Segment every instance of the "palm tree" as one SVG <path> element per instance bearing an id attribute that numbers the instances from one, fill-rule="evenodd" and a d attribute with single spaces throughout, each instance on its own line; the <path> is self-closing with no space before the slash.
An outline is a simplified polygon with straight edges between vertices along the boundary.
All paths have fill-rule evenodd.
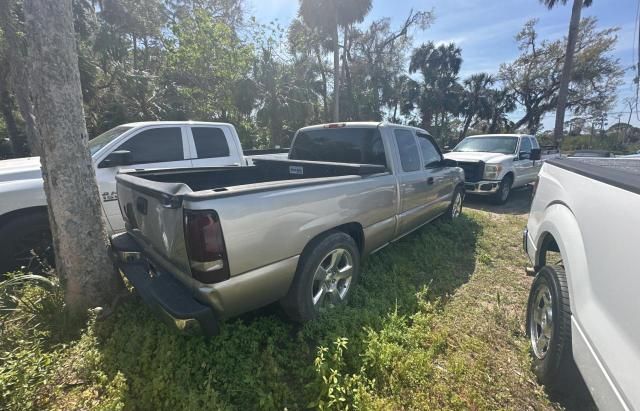
<path id="1" fill-rule="evenodd" d="M 457 81 L 462 61 L 460 48 L 453 43 L 436 45 L 432 42 L 428 42 L 415 49 L 410 60 L 409 73 L 420 71 L 423 78 L 423 89 L 419 98 L 418 106 L 420 107 L 422 119 L 421 126 L 426 129 L 431 128 L 435 116 L 435 125 L 437 126 L 439 113 L 442 118 L 448 112 L 455 112 L 458 106 L 458 92 L 460 87 Z"/>
<path id="2" fill-rule="evenodd" d="M 554 140 L 556 144 L 562 138 L 563 132 L 565 112 L 568 95 L 568 89 L 571 76 L 575 47 L 577 39 L 581 15 L 581 8 L 588 7 L 592 4 L 592 0 L 573 0 L 572 12 L 570 22 L 564 64 L 559 87 L 556 113 L 554 133 Z M 559 4 L 566 5 L 567 0 L 539 0 L 546 6 L 551 9 Z"/>
<path id="3" fill-rule="evenodd" d="M 338 27 L 346 27 L 352 24 L 362 22 L 370 10 L 372 5 L 372 0 L 299 0 L 300 4 L 299 15 L 305 23 L 310 27 L 331 35 L 332 41 L 334 72 L 334 94 L 333 121 L 337 122 L 340 118 L 339 113 L 340 69 L 339 42 Z"/>
<path id="4" fill-rule="evenodd" d="M 463 128 L 459 137 L 460 141 L 464 137 L 468 130 L 474 117 L 477 116 L 483 117 L 490 112 L 489 107 L 489 95 L 490 91 L 489 86 L 493 84 L 495 80 L 492 76 L 486 73 L 478 73 L 472 75 L 463 81 L 464 91 L 461 110 L 464 116 Z"/>
<path id="5" fill-rule="evenodd" d="M 490 111 L 488 116 L 489 120 L 488 131 L 490 133 L 496 133 L 501 131 L 510 129 L 512 124 L 507 115 L 509 113 L 516 109 L 516 104 L 514 99 L 507 89 L 501 89 L 499 90 L 491 90 L 489 94 L 489 105 Z"/>

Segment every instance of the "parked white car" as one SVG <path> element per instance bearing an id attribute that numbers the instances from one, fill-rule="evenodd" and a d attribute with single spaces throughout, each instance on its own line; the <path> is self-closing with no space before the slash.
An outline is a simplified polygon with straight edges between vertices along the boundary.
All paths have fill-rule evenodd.
<path id="1" fill-rule="evenodd" d="M 507 202 L 512 189 L 533 183 L 536 179 L 542 163 L 540 145 L 534 136 L 518 134 L 494 134 L 492 135 L 478 135 L 466 137 L 450 152 L 445 154 L 445 158 L 457 161 L 459 166 L 465 171 L 465 189 L 467 194 L 473 194 L 489 196 L 498 204 L 503 204 Z M 559 156 L 559 152 L 549 155 L 545 155 L 545 159 Z"/>
<path id="2" fill-rule="evenodd" d="M 92 156 L 108 229 L 111 233 L 124 230 L 124 223 L 118 206 L 115 177 L 120 169 L 187 168 L 210 166 L 238 166 L 247 164 L 236 130 L 233 125 L 225 123 L 180 121 L 176 122 L 145 122 L 125 124 L 114 128 L 89 141 L 89 147 Z M 32 258 L 31 250 L 45 254 L 51 243 L 39 156 L 0 161 L 0 274 L 25 263 Z"/>
<path id="3" fill-rule="evenodd" d="M 638 266 L 638 254 L 640 242 L 640 159 L 606 158 L 571 158 L 546 162 L 542 168 L 524 236 L 524 247 L 534 267 L 527 272 L 535 274 L 529 297 L 527 315 L 527 332 L 530 338 L 533 357 L 533 369 L 539 380 L 553 390 L 561 390 L 575 384 L 574 361 L 599 408 L 603 410 L 623 410 L 640 409 L 640 319 L 639 312 L 640 272 Z"/>

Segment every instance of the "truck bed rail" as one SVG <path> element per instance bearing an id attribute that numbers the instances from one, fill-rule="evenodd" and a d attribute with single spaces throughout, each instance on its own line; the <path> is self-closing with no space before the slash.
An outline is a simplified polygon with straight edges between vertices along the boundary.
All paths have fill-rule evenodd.
<path id="1" fill-rule="evenodd" d="M 567 158 L 565 159 L 556 159 L 548 160 L 546 163 L 584 176 L 640 195 L 640 159 L 606 158 Z"/>

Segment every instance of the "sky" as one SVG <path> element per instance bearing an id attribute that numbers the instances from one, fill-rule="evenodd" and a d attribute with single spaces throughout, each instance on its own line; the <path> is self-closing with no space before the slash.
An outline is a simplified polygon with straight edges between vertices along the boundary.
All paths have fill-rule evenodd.
<path id="1" fill-rule="evenodd" d="M 460 74 L 461 79 L 475 72 L 497 73 L 500 63 L 514 60 L 519 53 L 514 37 L 527 20 L 534 18 L 539 19 L 537 29 L 541 39 L 557 39 L 567 35 L 572 0 L 551 10 L 536 0 L 373 0 L 373 7 L 364 23 L 384 17 L 390 18 L 393 26 L 399 26 L 411 10 L 432 10 L 436 16 L 433 24 L 426 30 L 413 33 L 414 47 L 430 40 L 437 43 L 454 41 L 462 50 L 463 63 Z M 637 35 L 636 20 L 639 0 L 594 0 L 591 7 L 583 9 L 582 16 L 597 16 L 599 28 L 619 27 L 618 42 L 614 55 L 625 69 L 632 67 L 637 59 Z M 264 24 L 276 20 L 285 27 L 297 14 L 298 0 L 247 0 L 248 12 Z M 626 111 L 621 120 L 626 123 L 628 110 L 622 101 L 624 97 L 636 95 L 632 81 L 634 74 L 632 70 L 628 70 L 618 93 L 618 102 L 610 115 L 609 126 L 618 121 L 618 112 Z M 554 114 L 548 114 L 543 122 L 545 129 L 553 128 Z M 640 125 L 640 121 L 634 113 L 632 124 Z M 521 113 L 517 112 L 512 115 L 517 118 Z"/>

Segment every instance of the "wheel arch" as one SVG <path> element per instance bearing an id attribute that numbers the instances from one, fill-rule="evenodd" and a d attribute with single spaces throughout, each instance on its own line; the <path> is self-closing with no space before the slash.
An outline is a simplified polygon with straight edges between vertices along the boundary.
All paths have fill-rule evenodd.
<path id="1" fill-rule="evenodd" d="M 568 206 L 562 203 L 554 203 L 545 210 L 543 219 L 538 229 L 536 248 L 535 264 L 539 267 L 546 265 L 546 252 L 551 251 L 556 251 L 560 253 L 566 274 L 570 297 L 572 312 L 576 312 L 575 308 L 576 300 L 582 301 L 585 293 L 591 294 L 586 253 L 581 231 L 578 222 Z M 582 296 L 578 295 L 575 299 L 577 290 L 573 283 L 581 283 L 579 292 Z"/>
<path id="2" fill-rule="evenodd" d="M 362 260 L 364 249 L 364 231 L 362 225 L 357 222 L 348 222 L 325 230 L 317 234 L 307 242 L 300 255 L 301 256 L 298 262 L 298 267 L 300 267 L 306 255 L 308 255 L 312 248 L 325 237 L 333 232 L 341 232 L 350 236 L 355 242 L 361 255 Z"/>
<path id="3" fill-rule="evenodd" d="M 29 215 L 39 213 L 43 213 L 47 215 L 48 211 L 46 206 L 42 205 L 43 206 L 34 206 L 13 210 L 4 214 L 0 215 L 0 227 L 4 226 L 7 222 L 14 218 L 26 215 Z"/>
<path id="4" fill-rule="evenodd" d="M 515 181 L 515 175 L 513 171 L 514 170 L 509 170 L 504 176 L 502 179 L 504 180 L 505 178 L 510 177 L 512 182 L 512 185 Z"/>

